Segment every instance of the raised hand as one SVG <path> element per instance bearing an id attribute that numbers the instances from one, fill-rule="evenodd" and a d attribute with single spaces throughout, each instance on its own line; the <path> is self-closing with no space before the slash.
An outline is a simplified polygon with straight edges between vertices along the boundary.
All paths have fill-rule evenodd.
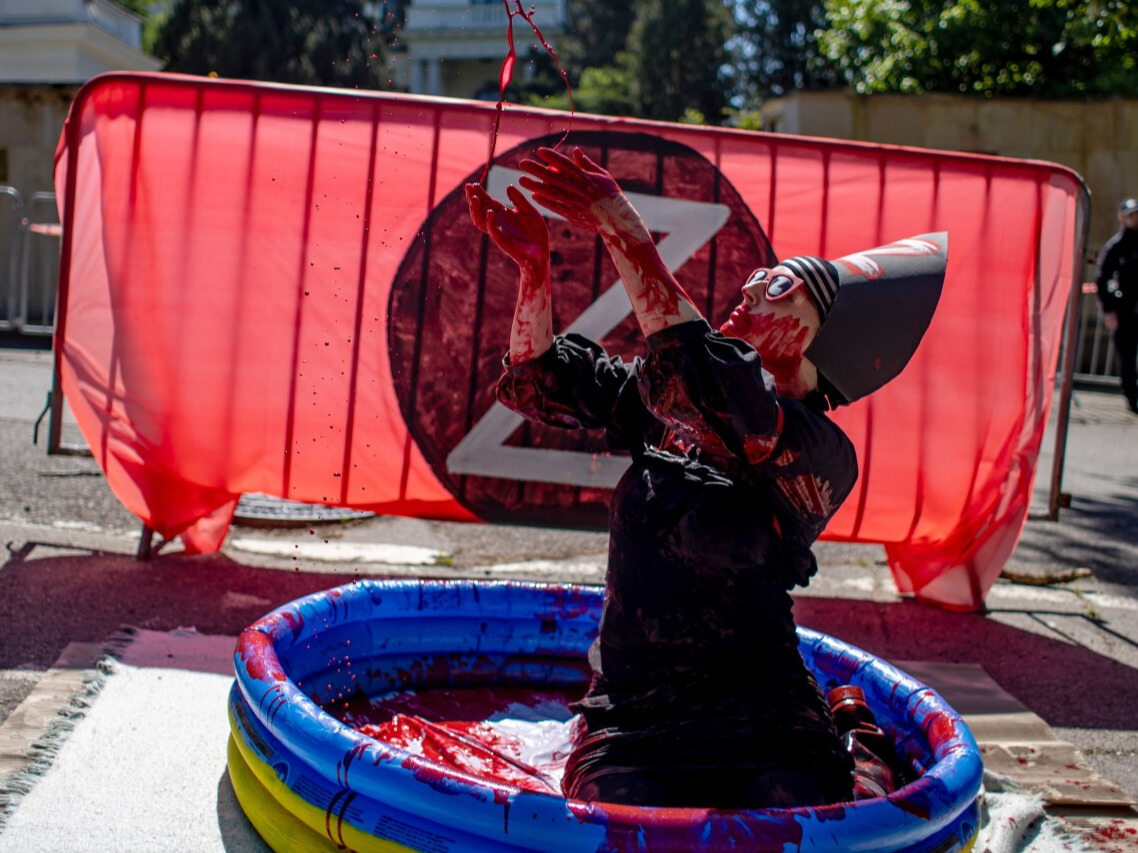
<path id="1" fill-rule="evenodd" d="M 536 358 L 550 348 L 553 340 L 550 283 L 549 237 L 543 216 L 516 186 L 509 186 L 506 191 L 513 208 L 494 200 L 481 186 L 467 183 L 465 190 L 473 223 L 480 230 L 489 235 L 492 241 L 517 264 L 519 271 L 519 285 L 510 339 L 510 361 L 516 365 Z"/>
<path id="2" fill-rule="evenodd" d="M 536 202 L 574 224 L 600 236 L 620 276 L 642 331 L 647 336 L 673 325 L 699 318 L 701 314 L 681 287 L 660 256 L 651 234 L 637 211 L 609 172 L 586 156 L 580 148 L 574 148 L 571 159 L 549 148 L 539 148 L 535 160 L 523 160 L 520 167 L 524 174 L 519 183 L 531 192 Z"/>
<path id="3" fill-rule="evenodd" d="M 544 217 L 516 186 L 507 187 L 507 194 L 514 207 L 509 207 L 494 199 L 481 186 L 471 183 L 465 189 L 472 220 L 477 228 L 490 236 L 492 241 L 516 263 L 525 272 L 548 273 L 549 257 L 549 237 Z"/>
<path id="4" fill-rule="evenodd" d="M 587 230 L 622 242 L 652 240 L 650 235 L 639 216 L 610 173 L 592 160 L 579 148 L 574 148 L 571 159 L 550 148 L 539 148 L 535 159 L 524 159 L 519 167 L 525 173 L 518 183 L 531 191 L 536 202 L 574 224 Z"/>

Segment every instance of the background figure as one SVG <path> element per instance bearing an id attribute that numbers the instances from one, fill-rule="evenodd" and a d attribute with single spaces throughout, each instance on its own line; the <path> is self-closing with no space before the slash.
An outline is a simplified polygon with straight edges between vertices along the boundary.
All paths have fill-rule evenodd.
<path id="1" fill-rule="evenodd" d="M 1138 199 L 1128 198 L 1120 204 L 1118 218 L 1121 225 L 1119 231 L 1104 244 L 1099 255 L 1096 283 L 1106 327 L 1113 335 L 1117 355 L 1122 390 L 1127 400 L 1130 411 L 1138 414 L 1138 318 Z"/>

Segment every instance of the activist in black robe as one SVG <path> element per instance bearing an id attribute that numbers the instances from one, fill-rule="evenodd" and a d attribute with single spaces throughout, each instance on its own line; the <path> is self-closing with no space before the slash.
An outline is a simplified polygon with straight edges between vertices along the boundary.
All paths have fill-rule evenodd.
<path id="1" fill-rule="evenodd" d="M 789 589 L 807 582 L 817 568 L 810 546 L 851 490 L 858 472 L 853 446 L 824 412 L 869 394 L 899 374 L 916 350 L 935 309 L 944 279 L 948 235 L 926 234 L 833 260 L 801 255 L 755 270 L 741 286 L 739 304 L 715 333 L 658 252 L 653 235 L 612 174 L 577 147 L 568 155 L 540 147 L 519 165 L 523 176 L 505 190 L 509 205 L 474 183 L 465 187 L 473 223 L 518 265 L 519 281 L 506 371 L 497 388 L 501 401 L 524 415 L 555 426 L 603 428 L 612 447 L 629 450 L 632 464 L 612 495 L 606 595 L 598 639 L 589 653 L 594 674 L 587 695 L 576 705 L 584 724 L 567 766 L 564 789 L 572 797 L 633 805 L 748 808 L 808 805 L 849 799 L 852 767 L 816 683 L 798 653 Z M 549 232 L 535 204 L 598 237 L 616 268 L 649 352 L 628 366 L 581 336 L 553 334 Z"/>
<path id="2" fill-rule="evenodd" d="M 807 583 L 818 567 L 809 547 L 856 482 L 857 464 L 852 443 L 828 417 L 820 394 L 801 400 L 779 397 L 755 350 L 696 319 L 648 336 L 648 356 L 628 364 L 579 335 L 556 336 L 553 347 L 532 361 L 508 365 L 497 387 L 500 401 L 528 418 L 559 427 L 604 429 L 610 447 L 631 453 L 631 465 L 612 494 L 606 592 L 599 636 L 589 653 L 594 676 L 586 696 L 576 705 L 585 726 L 568 763 L 563 790 L 572 797 L 663 806 L 768 807 L 816 804 L 850 799 L 852 765 L 816 683 L 798 652 L 789 589 Z"/>

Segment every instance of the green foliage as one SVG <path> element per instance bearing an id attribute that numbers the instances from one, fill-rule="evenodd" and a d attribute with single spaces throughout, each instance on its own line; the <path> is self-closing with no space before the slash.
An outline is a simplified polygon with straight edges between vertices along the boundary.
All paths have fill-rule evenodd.
<path id="1" fill-rule="evenodd" d="M 618 65 L 584 68 L 578 83 L 573 89 L 574 106 L 579 112 L 609 115 L 633 115 L 634 109 L 630 95 L 630 79 L 628 69 Z M 533 105 L 557 109 L 569 110 L 570 106 L 568 95 L 562 86 L 561 91 L 545 96 L 531 96 L 528 101 Z"/>
<path id="2" fill-rule="evenodd" d="M 744 102 L 754 104 L 771 97 L 779 97 L 798 90 L 815 90 L 844 85 L 840 67 L 822 52 L 818 43 L 818 32 L 828 26 L 823 0 L 735 0 L 735 15 L 738 22 L 738 34 L 733 41 L 740 87 Z"/>
<path id="3" fill-rule="evenodd" d="M 732 127 L 744 130 L 748 130 L 761 131 L 765 129 L 763 119 L 761 112 L 754 110 L 730 110 L 727 123 Z"/>
<path id="4" fill-rule="evenodd" d="M 580 81 L 585 69 L 614 66 L 619 53 L 625 49 L 627 39 L 635 17 L 635 0 L 566 0 L 566 33 L 559 41 L 557 49 L 559 59 L 574 83 Z"/>
<path id="5" fill-rule="evenodd" d="M 840 66 L 847 80 L 859 92 L 940 92 L 1047 97 L 1138 95 L 1138 5 L 1131 0 L 824 0 L 831 27 L 818 35 L 825 54 Z"/>
<path id="6" fill-rule="evenodd" d="M 154 45 L 155 56 L 164 61 L 166 70 L 288 83 L 380 88 L 388 84 L 383 65 L 384 44 L 392 42 L 401 16 L 401 4 L 374 4 L 359 0 L 175 0 L 158 30 Z"/>
<path id="7" fill-rule="evenodd" d="M 729 56 L 725 46 L 733 31 L 731 14 L 720 0 L 637 0 L 635 20 L 629 33 L 627 51 L 622 63 L 628 69 L 631 100 L 637 115 L 655 119 L 674 121 L 679 119 L 690 109 L 697 111 L 712 123 L 721 123 L 727 106 L 729 81 L 726 72 Z"/>
<path id="8" fill-rule="evenodd" d="M 145 19 L 150 12 L 151 0 L 113 0 L 117 5 L 137 15 L 141 18 Z"/>
<path id="9" fill-rule="evenodd" d="M 569 0 L 568 32 L 558 46 L 558 55 L 571 80 L 575 107 L 581 112 L 644 117 L 701 124 L 722 122 L 727 107 L 729 80 L 725 72 L 730 58 L 726 45 L 733 31 L 731 13 L 721 0 Z M 539 90 L 527 92 L 530 104 L 568 110 L 569 98 L 559 78 L 556 87 L 549 87 L 540 70 L 536 78 Z"/>

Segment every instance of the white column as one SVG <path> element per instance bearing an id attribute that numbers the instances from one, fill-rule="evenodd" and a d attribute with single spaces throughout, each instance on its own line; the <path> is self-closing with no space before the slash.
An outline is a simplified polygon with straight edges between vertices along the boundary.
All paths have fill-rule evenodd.
<path id="1" fill-rule="evenodd" d="M 422 94 L 424 91 L 424 69 L 425 61 L 417 59 L 413 59 L 410 63 L 410 70 L 409 91 L 413 94 Z"/>
<path id="2" fill-rule="evenodd" d="M 434 59 L 427 62 L 427 82 L 426 93 L 432 95 L 443 95 L 441 60 Z"/>

